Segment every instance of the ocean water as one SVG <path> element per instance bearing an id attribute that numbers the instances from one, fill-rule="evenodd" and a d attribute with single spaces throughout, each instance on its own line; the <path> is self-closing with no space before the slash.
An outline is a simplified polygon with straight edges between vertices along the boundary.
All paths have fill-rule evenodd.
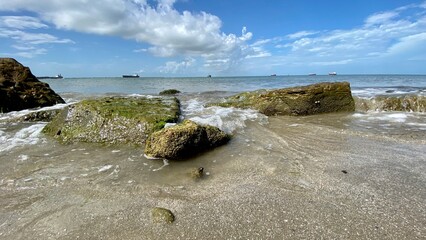
<path id="1" fill-rule="evenodd" d="M 186 161 L 151 160 L 144 157 L 142 147 L 126 146 L 110 146 L 82 143 L 62 145 L 40 133 L 46 123 L 20 121 L 22 116 L 36 109 L 0 114 L 0 239 L 142 239 L 208 239 L 281 239 L 285 234 L 289 239 L 324 238 L 353 239 L 361 238 L 382 239 L 421 239 L 426 233 L 426 75 L 351 75 L 321 76 L 304 76 L 181 78 L 67 78 L 59 80 L 43 80 L 68 103 L 48 108 L 60 108 L 86 98 L 116 95 L 156 95 L 164 89 L 179 89 L 182 93 L 177 96 L 181 100 L 183 118 L 216 126 L 234 136 L 229 144 Z M 356 112 L 297 117 L 267 117 L 253 110 L 216 107 L 205 107 L 207 103 L 244 91 L 280 88 L 334 81 L 349 81 L 357 107 Z M 171 225 L 153 224 L 150 218 L 150 209 L 156 206 L 169 208 L 176 214 L 177 222 Z M 197 182 L 187 176 L 191 168 L 203 166 L 207 175 Z"/>

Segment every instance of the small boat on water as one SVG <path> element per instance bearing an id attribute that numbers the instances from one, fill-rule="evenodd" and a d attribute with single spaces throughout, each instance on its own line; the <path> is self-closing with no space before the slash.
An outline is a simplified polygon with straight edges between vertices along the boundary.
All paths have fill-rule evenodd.
<path id="1" fill-rule="evenodd" d="M 274 74 L 269 75 L 272 77 L 276 77 L 278 75 Z"/>
<path id="2" fill-rule="evenodd" d="M 338 74 L 335 72 L 329 72 L 329 75 L 333 76 Z"/>
<path id="3" fill-rule="evenodd" d="M 314 73 L 309 73 L 308 76 L 316 76 L 318 74 Z"/>
<path id="4" fill-rule="evenodd" d="M 59 74 L 55 76 L 46 76 L 36 77 L 39 79 L 63 79 L 63 76 L 60 74 Z"/>
<path id="5" fill-rule="evenodd" d="M 123 78 L 137 78 L 141 77 L 137 74 L 133 74 L 129 75 L 122 75 Z"/>

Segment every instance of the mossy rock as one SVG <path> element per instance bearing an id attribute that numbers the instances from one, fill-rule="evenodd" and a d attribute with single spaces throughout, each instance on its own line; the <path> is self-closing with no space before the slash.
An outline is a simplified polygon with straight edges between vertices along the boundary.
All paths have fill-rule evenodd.
<path id="1" fill-rule="evenodd" d="M 175 89 L 169 89 L 162 91 L 158 94 L 161 95 L 174 95 L 180 93 L 180 91 Z"/>
<path id="2" fill-rule="evenodd" d="M 323 113 L 347 111 L 351 112 L 355 110 L 355 104 L 351 92 L 349 82 L 341 82 L 329 83 L 325 82 L 306 86 L 297 87 L 273 90 L 261 90 L 253 92 L 247 92 L 226 98 L 223 102 L 210 104 L 225 107 L 249 108 L 254 109 L 268 116 L 279 115 L 309 115 Z"/>
<path id="3" fill-rule="evenodd" d="M 169 210 L 164 208 L 158 207 L 156 207 L 151 210 L 152 221 L 155 223 L 167 223 L 169 224 L 174 222 L 175 221 L 175 217 L 173 213 Z"/>
<path id="4" fill-rule="evenodd" d="M 172 160 L 181 160 L 195 155 L 226 143 L 230 140 L 231 136 L 217 128 L 212 126 L 203 126 L 189 120 L 185 120 L 185 121 L 172 127 L 166 128 L 153 133 L 147 140 L 145 148 L 145 154 L 148 156 L 158 158 L 164 158 Z"/>
<path id="5" fill-rule="evenodd" d="M 105 98 L 84 100 L 66 108 L 51 121 L 42 131 L 46 134 L 52 136 L 65 143 L 74 142 L 91 142 L 112 144 L 123 143 L 141 144 L 145 143 L 147 137 L 153 132 L 162 129 L 166 123 L 173 123 L 177 122 L 180 112 L 180 108 L 179 101 L 173 97 L 109 97 Z"/>

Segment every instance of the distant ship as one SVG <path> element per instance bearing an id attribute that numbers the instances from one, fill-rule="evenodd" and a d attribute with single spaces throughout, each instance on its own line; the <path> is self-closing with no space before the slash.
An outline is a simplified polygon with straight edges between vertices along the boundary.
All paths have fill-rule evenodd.
<path id="1" fill-rule="evenodd" d="M 314 73 L 310 73 L 307 75 L 312 76 L 316 76 L 318 74 Z"/>
<path id="2" fill-rule="evenodd" d="M 276 74 L 272 74 L 269 76 L 273 77 L 278 76 Z"/>
<path id="3" fill-rule="evenodd" d="M 333 76 L 338 74 L 335 72 L 328 72 L 330 73 L 328 74 Z"/>
<path id="4" fill-rule="evenodd" d="M 137 78 L 141 77 L 137 74 L 134 74 L 130 75 L 122 75 L 123 78 Z"/>
<path id="5" fill-rule="evenodd" d="M 46 76 L 36 77 L 39 79 L 63 79 L 63 76 L 60 74 L 59 74 L 55 76 Z"/>

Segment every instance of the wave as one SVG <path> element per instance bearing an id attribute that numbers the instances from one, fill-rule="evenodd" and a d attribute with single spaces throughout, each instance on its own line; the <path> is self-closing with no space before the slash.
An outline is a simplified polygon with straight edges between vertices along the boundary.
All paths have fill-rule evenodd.
<path id="1" fill-rule="evenodd" d="M 426 96 L 412 95 L 404 95 L 402 96 L 377 96 L 369 98 L 354 97 L 356 109 L 358 111 L 364 112 L 371 111 L 391 111 L 414 112 L 422 112 L 422 113 L 426 112 Z"/>

